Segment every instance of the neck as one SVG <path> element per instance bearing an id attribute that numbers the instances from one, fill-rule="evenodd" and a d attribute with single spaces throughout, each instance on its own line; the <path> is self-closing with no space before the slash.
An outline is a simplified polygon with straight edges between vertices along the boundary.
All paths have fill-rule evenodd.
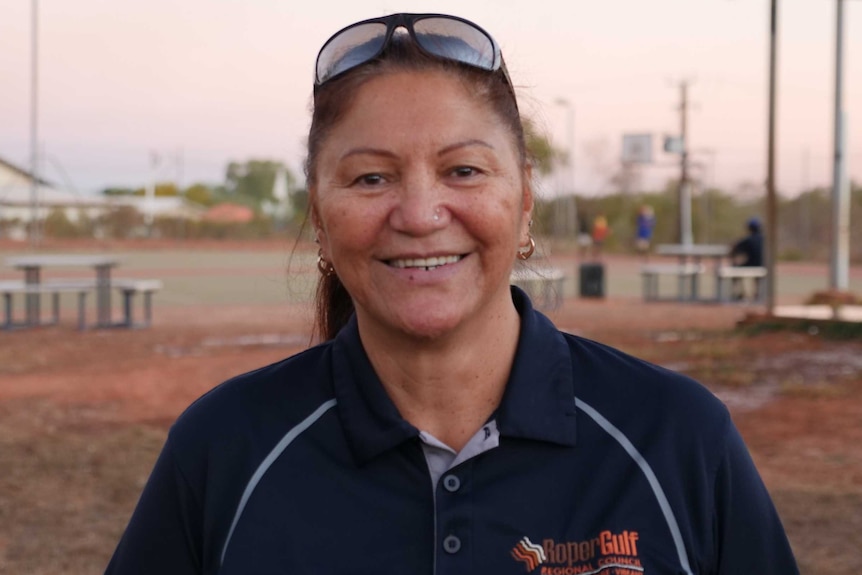
<path id="1" fill-rule="evenodd" d="M 404 418 L 417 428 L 430 433 L 458 452 L 479 428 L 486 422 L 500 403 L 511 370 L 520 331 L 520 318 L 511 303 L 506 309 L 477 321 L 472 321 L 469 327 L 435 340 L 418 340 L 405 338 L 403 334 L 391 337 L 363 332 L 360 322 L 360 331 L 365 349 L 388 394 Z"/>

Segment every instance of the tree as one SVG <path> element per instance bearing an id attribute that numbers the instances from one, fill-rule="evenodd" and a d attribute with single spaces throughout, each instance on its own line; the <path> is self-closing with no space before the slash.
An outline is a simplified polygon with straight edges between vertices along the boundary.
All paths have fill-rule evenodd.
<path id="1" fill-rule="evenodd" d="M 541 132 L 532 120 L 525 118 L 523 124 L 526 148 L 533 165 L 540 175 L 547 175 L 553 172 L 556 167 L 565 161 L 565 152 L 554 148 L 546 134 Z"/>
<path id="2" fill-rule="evenodd" d="M 154 195 L 158 197 L 171 197 L 179 195 L 179 191 L 175 183 L 169 182 L 163 182 L 155 184 Z M 139 188 L 134 191 L 134 195 L 138 196 L 142 196 L 146 195 L 146 188 Z"/>
<path id="3" fill-rule="evenodd" d="M 99 224 L 109 237 L 118 238 L 124 238 L 133 236 L 136 231 L 141 228 L 144 224 L 143 216 L 132 206 L 119 206 L 113 208 L 108 213 L 101 216 Z"/>
<path id="4" fill-rule="evenodd" d="M 198 183 L 187 188 L 184 193 L 186 199 L 197 204 L 207 207 L 211 206 L 216 202 L 214 191 L 204 184 Z"/>
<path id="5" fill-rule="evenodd" d="M 65 211 L 61 208 L 53 208 L 43 222 L 44 233 L 50 237 L 59 238 L 72 238 L 80 235 L 77 227 L 68 217 Z"/>
<path id="6" fill-rule="evenodd" d="M 255 207 L 260 209 L 263 203 L 267 201 L 275 203 L 276 199 L 273 195 L 273 190 L 276 178 L 280 170 L 286 170 L 289 186 L 294 185 L 295 179 L 291 173 L 282 162 L 267 160 L 250 160 L 244 163 L 232 162 L 227 166 L 226 175 L 226 192 L 237 200 L 245 199 Z"/>
<path id="7" fill-rule="evenodd" d="M 104 196 L 115 196 L 134 195 L 135 190 L 131 188 L 110 187 L 105 189 L 100 193 Z"/>

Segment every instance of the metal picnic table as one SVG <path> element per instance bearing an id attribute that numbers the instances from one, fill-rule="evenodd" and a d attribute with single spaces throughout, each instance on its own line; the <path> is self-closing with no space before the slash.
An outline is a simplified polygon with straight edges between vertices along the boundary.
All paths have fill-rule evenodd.
<path id="1" fill-rule="evenodd" d="M 719 270 L 723 259 L 729 256 L 731 250 L 728 245 L 720 244 L 661 244 L 656 246 L 655 254 L 664 256 L 677 257 L 681 265 L 692 264 L 699 266 L 703 257 L 713 261 L 713 271 L 717 283 Z M 690 293 L 692 301 L 700 299 L 698 274 L 692 274 L 691 279 Z M 717 294 L 714 299 L 718 298 Z"/>
<path id="2" fill-rule="evenodd" d="M 39 285 L 42 281 L 42 269 L 50 267 L 90 267 L 95 270 L 96 278 L 95 289 L 96 295 L 97 327 L 111 327 L 111 272 L 113 268 L 119 265 L 121 260 L 114 255 L 48 254 L 8 257 L 5 261 L 8 266 L 23 270 L 25 278 L 25 284 L 32 285 Z M 26 295 L 26 323 L 32 326 L 39 325 L 41 321 L 40 296 L 38 293 Z"/>

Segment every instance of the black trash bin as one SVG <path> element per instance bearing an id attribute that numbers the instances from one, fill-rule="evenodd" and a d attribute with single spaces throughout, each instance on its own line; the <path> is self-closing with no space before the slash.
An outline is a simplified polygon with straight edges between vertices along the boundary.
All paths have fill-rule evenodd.
<path id="1" fill-rule="evenodd" d="M 605 295 L 604 278 L 604 264 L 600 263 L 582 263 L 579 267 L 579 296 L 585 298 L 603 298 Z"/>

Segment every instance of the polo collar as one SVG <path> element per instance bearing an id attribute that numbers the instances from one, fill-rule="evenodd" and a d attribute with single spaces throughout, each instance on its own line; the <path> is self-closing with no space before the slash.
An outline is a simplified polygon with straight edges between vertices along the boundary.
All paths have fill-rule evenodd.
<path id="1" fill-rule="evenodd" d="M 545 316 L 534 310 L 527 295 L 517 287 L 512 287 L 512 297 L 521 319 L 519 342 L 509 380 L 500 405 L 494 417 L 501 434 L 501 444 L 508 437 L 545 441 L 570 446 L 575 444 L 576 432 L 573 373 L 569 348 L 565 338 Z M 382 453 L 418 436 L 420 432 L 402 417 L 384 389 L 365 352 L 360 339 L 355 314 L 333 341 L 332 355 L 334 392 L 338 403 L 337 408 L 348 443 L 359 463 L 363 464 Z"/>
<path id="2" fill-rule="evenodd" d="M 570 446 L 576 444 L 575 385 L 571 352 L 565 337 L 547 317 L 533 309 L 530 300 L 522 290 L 513 286 L 512 291 L 513 300 L 521 318 L 521 331 L 513 365 L 507 387 L 498 410 L 497 423 L 502 436 L 539 440 Z"/>

